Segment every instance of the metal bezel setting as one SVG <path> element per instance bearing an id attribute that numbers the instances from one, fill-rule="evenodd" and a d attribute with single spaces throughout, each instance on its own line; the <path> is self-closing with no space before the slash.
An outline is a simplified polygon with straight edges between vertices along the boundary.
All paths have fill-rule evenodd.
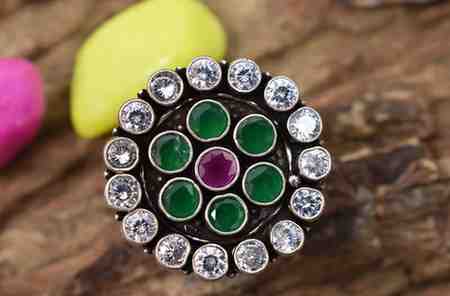
<path id="1" fill-rule="evenodd" d="M 239 160 L 234 152 L 227 148 L 219 146 L 214 146 L 205 150 L 198 156 L 196 161 L 194 167 L 195 176 L 200 184 L 204 187 L 212 191 L 222 191 L 228 189 L 235 184 L 240 174 L 240 165 Z M 236 166 L 236 171 L 237 171 L 235 176 L 231 182 L 225 186 L 221 187 L 212 187 L 205 183 L 200 176 L 199 173 L 198 167 L 201 160 L 203 156 L 213 150 L 221 150 L 226 151 L 226 152 L 231 154 L 236 162 L 237 168 Z"/>
<path id="2" fill-rule="evenodd" d="M 325 199 L 322 193 L 318 190 L 314 188 L 308 187 L 301 187 L 295 190 L 290 198 L 289 205 L 291 212 L 299 218 L 305 221 L 310 222 L 317 221 L 315 220 L 319 219 L 322 214 L 325 207 Z M 302 190 L 306 190 L 313 191 L 319 194 L 321 202 L 321 205 L 319 210 L 317 214 L 316 214 L 312 217 L 307 217 L 303 215 L 298 214 L 295 210 L 293 204 L 295 195 Z"/>
<path id="3" fill-rule="evenodd" d="M 242 189 L 244 193 L 244 194 L 249 201 L 256 205 L 263 206 L 267 206 L 272 205 L 278 202 L 283 196 L 285 192 L 286 186 L 286 179 L 283 173 L 283 172 L 280 168 L 269 162 L 258 162 L 252 165 L 246 170 L 242 179 Z M 248 173 L 249 173 L 252 169 L 263 165 L 264 165 L 272 167 L 278 171 L 282 177 L 283 181 L 283 184 L 282 189 L 279 195 L 271 202 L 267 203 L 254 201 L 251 197 L 247 190 L 245 185 Z"/>
<path id="4" fill-rule="evenodd" d="M 271 78 L 271 79 L 267 84 L 264 90 L 264 98 L 268 106 L 275 111 L 280 112 L 284 112 L 292 110 L 295 106 L 297 106 L 300 100 L 300 91 L 296 83 L 291 79 L 286 76 L 282 75 L 278 76 L 276 76 Z M 268 97 L 269 88 L 271 83 L 273 83 L 277 80 L 282 80 L 280 79 L 285 79 L 295 87 L 296 91 L 295 101 L 292 105 L 287 108 L 281 108 L 279 109 L 275 108 L 269 104 Z"/>
<path id="5" fill-rule="evenodd" d="M 109 169 L 116 172 L 126 172 L 130 171 L 136 167 L 136 166 L 139 162 L 139 148 L 137 144 L 131 139 L 126 137 L 114 137 L 108 141 L 105 146 L 103 152 L 103 156 L 105 164 L 107 167 Z M 119 140 L 129 141 L 130 145 L 135 149 L 136 155 L 136 160 L 129 166 L 125 168 L 117 168 L 110 164 L 107 157 L 108 150 L 110 146 L 111 145 L 116 141 L 121 141 Z"/>
<path id="6" fill-rule="evenodd" d="M 186 265 L 189 259 L 190 254 L 192 250 L 191 245 L 188 239 L 182 235 L 174 233 L 165 236 L 158 240 L 158 243 L 156 244 L 155 251 L 155 256 L 159 264 L 167 268 L 174 269 L 179 269 Z M 179 264 L 175 265 L 169 265 L 161 261 L 161 259 L 158 255 L 158 250 L 160 246 L 165 239 L 168 239 L 173 236 L 177 236 L 177 237 L 181 238 L 187 242 L 187 245 L 186 256 L 184 256 L 183 262 Z"/>
<path id="7" fill-rule="evenodd" d="M 188 178 L 182 177 L 177 177 L 170 180 L 161 188 L 158 199 L 158 204 L 160 209 L 166 216 L 168 218 L 173 221 L 178 222 L 188 221 L 194 218 L 200 211 L 202 207 L 203 203 L 203 197 L 202 192 L 199 186 L 192 180 Z M 199 195 L 199 203 L 194 213 L 188 217 L 184 218 L 178 218 L 173 216 L 169 213 L 167 211 L 164 207 L 162 200 L 165 192 L 170 185 L 178 181 L 185 181 L 190 183 L 193 184 Z"/>
<path id="8" fill-rule="evenodd" d="M 134 98 L 136 99 L 131 99 L 127 101 L 123 104 L 122 105 L 119 111 L 118 116 L 119 123 L 122 129 L 123 129 L 131 134 L 135 135 L 139 135 L 147 133 L 153 126 L 155 121 L 155 114 L 153 109 L 151 105 L 147 102 L 141 99 L 138 99 Z M 132 103 L 140 103 L 148 107 L 150 111 L 151 122 L 147 128 L 141 131 L 135 131 L 128 129 L 124 127 L 124 123 L 121 115 L 125 107 Z"/>
<path id="9" fill-rule="evenodd" d="M 142 190 L 141 186 L 139 182 L 133 175 L 129 174 L 117 174 L 108 180 L 105 186 L 104 190 L 104 194 L 107 204 L 112 208 L 121 211 L 131 211 L 133 210 L 138 206 L 141 201 L 142 195 Z M 112 182 L 116 179 L 122 177 L 128 177 L 132 179 L 132 181 L 136 182 L 138 186 L 137 187 L 138 189 L 136 193 L 137 193 L 137 199 L 136 203 L 132 208 L 120 207 L 115 206 L 111 204 L 109 198 L 108 199 L 109 194 L 109 190 Z"/>
<path id="10" fill-rule="evenodd" d="M 123 218 L 122 225 L 122 231 L 125 237 L 128 241 L 133 243 L 136 244 L 140 244 L 142 245 L 150 242 L 157 236 L 159 229 L 159 222 L 154 213 L 146 209 L 140 208 L 138 208 L 130 212 Z M 126 230 L 125 224 L 128 218 L 138 213 L 138 212 L 142 212 L 147 214 L 151 216 L 155 223 L 156 230 L 155 231 L 152 235 L 152 236 L 145 240 L 146 241 L 138 242 L 129 237 Z"/>
<path id="11" fill-rule="evenodd" d="M 180 132 L 175 130 L 170 130 L 163 132 L 156 135 L 152 140 L 149 145 L 148 150 L 148 157 L 150 161 L 150 162 L 153 166 L 155 168 L 161 172 L 168 174 L 176 174 L 181 172 L 185 170 L 189 165 L 192 161 L 193 157 L 193 147 L 191 142 L 187 136 Z M 187 162 L 185 163 L 183 167 L 173 171 L 166 170 L 160 167 L 159 166 L 155 161 L 152 156 L 152 150 L 153 146 L 156 142 L 158 139 L 167 134 L 176 134 L 182 137 L 188 144 L 190 151 L 189 158 Z"/>
<path id="12" fill-rule="evenodd" d="M 300 226 L 296 223 L 290 220 L 281 220 L 274 224 L 271 229 L 270 234 L 270 241 L 274 249 L 279 255 L 286 256 L 291 256 L 297 252 L 299 250 L 303 248 L 305 239 L 305 233 L 302 227 Z M 302 239 L 300 243 L 296 248 L 289 252 L 283 252 L 280 250 L 275 248 L 274 245 L 274 240 L 275 240 L 273 232 L 275 228 L 279 225 L 283 224 L 284 223 L 290 224 L 299 230 L 302 235 Z"/>
<path id="13" fill-rule="evenodd" d="M 189 110 L 186 117 L 186 126 L 190 134 L 197 140 L 205 143 L 217 141 L 225 137 L 228 133 L 230 129 L 231 123 L 231 118 L 229 112 L 225 106 L 221 103 L 217 101 L 210 99 L 203 99 L 203 100 L 196 102 Z M 207 102 L 215 104 L 219 106 L 225 112 L 227 119 L 227 126 L 225 130 L 220 136 L 208 139 L 204 139 L 200 137 L 194 132 L 190 126 L 189 121 L 192 112 L 195 108 L 203 103 L 207 103 Z"/>
<path id="14" fill-rule="evenodd" d="M 304 143 L 309 143 L 313 142 L 319 138 L 321 134 L 323 129 L 323 125 L 322 120 L 320 115 L 316 110 L 312 108 L 307 106 L 304 106 L 291 113 L 287 121 L 287 128 L 289 135 L 290 133 L 291 138 L 299 142 Z M 295 115 L 304 110 L 308 110 L 315 114 L 318 118 L 319 122 L 319 131 L 316 136 L 308 141 L 302 141 L 300 140 L 292 134 L 290 128 L 289 129 L 290 122 Z"/>
<path id="15" fill-rule="evenodd" d="M 331 172 L 332 162 L 330 153 L 324 148 L 320 146 L 316 146 L 314 147 L 308 148 L 302 151 L 298 157 L 297 162 L 298 167 L 300 175 L 308 179 L 313 181 L 317 181 L 325 178 Z M 304 171 L 303 170 L 301 165 L 301 161 L 305 154 L 309 152 L 316 150 L 320 150 L 324 152 L 329 160 L 326 170 L 326 173 L 318 177 L 314 177 L 306 176 Z"/>
<path id="16" fill-rule="evenodd" d="M 147 90 L 151 98 L 157 103 L 164 106 L 170 106 L 175 104 L 178 102 L 182 95 L 184 90 L 184 83 L 179 74 L 174 71 L 167 69 L 162 69 L 152 74 L 148 80 L 147 85 Z M 173 76 L 172 77 L 180 86 L 180 88 L 176 97 L 168 102 L 165 102 L 161 100 L 156 96 L 152 90 L 151 84 L 153 80 L 166 73 Z"/>
<path id="17" fill-rule="evenodd" d="M 238 195 L 231 193 L 226 193 L 224 194 L 215 196 L 215 197 L 208 202 L 205 212 L 205 219 L 210 229 L 216 233 L 220 235 L 222 235 L 226 236 L 235 234 L 240 232 L 246 225 L 248 221 L 248 209 L 245 203 Z M 208 215 L 208 213 L 212 204 L 218 200 L 230 196 L 234 198 L 243 206 L 245 215 L 244 221 L 243 221 L 241 226 L 237 229 L 233 231 L 229 232 L 223 232 L 215 228 L 210 221 Z"/>
<path id="18" fill-rule="evenodd" d="M 193 88 L 199 91 L 207 91 L 215 89 L 220 83 L 222 80 L 223 73 L 219 63 L 218 64 L 215 60 L 208 56 L 200 56 L 198 57 L 193 59 L 191 63 L 189 65 L 186 70 L 186 74 L 189 85 Z M 200 61 L 201 60 L 207 60 L 214 63 L 217 68 L 219 71 L 219 76 L 217 80 L 212 86 L 204 88 L 200 88 L 195 85 L 192 80 L 193 78 L 190 73 L 192 68 L 196 62 Z"/>
<path id="19" fill-rule="evenodd" d="M 209 280 L 216 280 L 223 277 L 225 275 L 226 275 L 229 269 L 229 257 L 227 251 L 221 246 L 217 244 L 213 243 L 209 243 L 204 245 L 203 245 L 197 249 L 194 253 L 192 257 L 192 261 L 194 261 L 200 252 L 205 248 L 209 247 L 213 247 L 218 249 L 222 252 L 224 253 L 225 260 L 226 264 L 226 268 L 223 273 L 223 274 L 217 277 L 212 278 L 208 278 L 201 274 L 198 269 L 196 269 L 194 262 L 193 265 L 193 271 L 199 276 L 204 279 Z"/>
<path id="20" fill-rule="evenodd" d="M 233 257 L 236 267 L 241 271 L 248 274 L 257 274 L 261 272 L 268 266 L 270 257 L 266 246 L 263 242 L 257 239 L 246 239 L 248 240 L 241 241 L 236 247 L 233 251 Z M 263 246 L 265 255 L 267 259 L 261 267 L 255 271 L 252 271 L 244 270 L 238 263 L 237 253 L 238 249 L 248 242 L 255 242 Z"/>
<path id="21" fill-rule="evenodd" d="M 275 147 L 277 143 L 278 138 L 278 134 L 276 130 L 275 126 L 271 120 L 265 116 L 261 114 L 249 114 L 241 119 L 236 125 L 236 126 L 233 132 L 233 139 L 235 144 L 239 150 L 241 152 L 248 156 L 255 157 L 261 157 L 266 155 L 272 152 Z M 271 146 L 267 151 L 260 153 L 256 154 L 250 153 L 246 151 L 241 146 L 239 143 L 237 138 L 238 130 L 242 123 L 243 123 L 248 119 L 253 117 L 260 117 L 268 121 L 270 124 L 274 133 L 274 137 L 273 142 Z"/>
<path id="22" fill-rule="evenodd" d="M 241 58 L 236 60 L 235 60 L 231 63 L 230 63 L 227 74 L 227 80 L 230 86 L 231 87 L 236 91 L 242 93 L 249 93 L 255 90 L 261 83 L 262 78 L 262 74 L 260 69 L 258 65 L 252 60 L 245 58 Z M 258 74 L 259 72 L 258 78 L 259 76 L 258 81 L 255 86 L 247 90 L 241 89 L 235 86 L 231 81 L 231 76 L 233 67 L 242 62 L 246 62 L 251 64 L 256 67 Z"/>

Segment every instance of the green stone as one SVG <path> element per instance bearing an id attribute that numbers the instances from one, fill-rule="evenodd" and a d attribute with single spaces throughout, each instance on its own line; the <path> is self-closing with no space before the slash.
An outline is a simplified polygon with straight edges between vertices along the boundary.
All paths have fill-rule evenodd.
<path id="1" fill-rule="evenodd" d="M 285 179 L 281 171 L 273 165 L 268 163 L 261 163 L 255 165 L 248 170 L 244 178 L 244 191 L 249 199 L 254 203 L 260 205 L 270 205 L 277 201 L 283 195 L 285 184 Z"/>
<path id="2" fill-rule="evenodd" d="M 198 211 L 201 206 L 201 194 L 199 189 L 191 180 L 180 178 L 169 182 L 164 188 L 160 197 L 160 207 L 167 216 L 173 220 L 178 221 L 184 221 L 193 218 L 198 212 Z"/>
<path id="3" fill-rule="evenodd" d="M 190 111 L 187 120 L 189 129 L 194 136 L 205 141 L 209 141 L 216 140 L 225 135 L 228 130 L 230 120 L 228 112 L 220 103 L 209 100 L 204 100 L 194 105 Z"/>
<path id="4" fill-rule="evenodd" d="M 117 124 L 117 114 L 121 105 L 140 90 L 145 87 L 147 78 L 154 72 L 163 68 L 170 69 L 177 67 L 186 67 L 194 57 L 206 55 L 219 60 L 224 56 L 227 45 L 225 31 L 218 18 L 203 1 L 193 0 L 152 0 L 150 1 L 127 1 L 128 3 L 138 2 L 114 16 L 96 29 L 79 50 L 75 61 L 73 77 L 71 85 L 71 119 L 76 133 L 83 138 L 94 138 L 111 131 Z M 110 3 L 119 1 L 104 1 Z"/>
<path id="5" fill-rule="evenodd" d="M 236 140 L 240 149 L 245 153 L 252 156 L 260 156 L 266 154 L 271 151 L 275 143 L 276 139 L 276 132 L 271 122 L 265 117 L 261 115 L 252 115 L 245 118 L 241 121 L 237 127 L 236 136 Z"/>
<path id="6" fill-rule="evenodd" d="M 171 173 L 180 172 L 188 165 L 192 158 L 192 148 L 188 139 L 180 133 L 176 132 L 169 132 L 167 133 L 159 134 L 150 146 L 150 159 L 153 165 L 164 172 Z"/>
<path id="7" fill-rule="evenodd" d="M 246 206 L 242 200 L 235 195 L 231 194 L 225 194 L 227 195 L 218 196 L 211 200 L 211 201 L 207 208 L 206 216 L 209 226 L 216 232 L 223 235 L 227 235 L 239 232 L 245 224 L 247 220 L 247 210 Z"/>

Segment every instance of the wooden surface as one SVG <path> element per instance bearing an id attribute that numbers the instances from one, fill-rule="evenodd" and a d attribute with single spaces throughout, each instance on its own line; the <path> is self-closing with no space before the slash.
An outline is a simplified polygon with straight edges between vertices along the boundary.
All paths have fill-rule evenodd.
<path id="1" fill-rule="evenodd" d="M 44 129 L 39 138 L 12 166 L 0 173 L 1 204 L 0 209 L 0 295 L 138 295 L 322 295 L 433 296 L 450 295 L 450 148 L 450 3 L 443 1 L 437 5 L 398 5 L 399 0 L 381 1 L 389 5 L 374 9 L 356 8 L 343 4 L 366 5 L 372 1 L 292 0 L 211 0 L 205 2 L 221 17 L 230 37 L 229 59 L 236 57 L 252 57 L 267 71 L 286 74 L 298 81 L 311 105 L 319 109 L 326 123 L 324 137 L 335 158 L 335 167 L 326 192 L 328 206 L 325 215 L 308 240 L 301 255 L 279 260 L 261 275 L 239 277 L 211 283 L 160 268 L 152 257 L 144 255 L 140 249 L 129 246 L 122 238 L 112 212 L 106 208 L 102 195 L 103 185 L 101 150 L 105 139 L 90 141 L 79 140 L 72 132 L 68 119 L 68 92 L 74 55 L 85 37 L 103 20 L 135 1 L 131 0 L 1 0 L 0 5 L 0 56 L 21 56 L 30 58 L 39 66 L 45 79 L 48 110 Z"/>

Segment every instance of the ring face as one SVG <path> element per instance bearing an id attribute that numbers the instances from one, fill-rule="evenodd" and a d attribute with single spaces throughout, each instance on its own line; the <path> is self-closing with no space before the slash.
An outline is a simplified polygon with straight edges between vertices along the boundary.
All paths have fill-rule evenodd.
<path id="1" fill-rule="evenodd" d="M 122 224 L 122 230 L 128 241 L 142 245 L 148 253 L 154 253 L 161 266 L 192 272 L 207 280 L 213 280 L 240 272 L 252 274 L 263 271 L 276 256 L 293 254 L 303 247 L 306 232 L 324 211 L 325 199 L 321 191 L 321 185 L 331 169 L 331 154 L 319 144 L 322 130 L 322 119 L 317 111 L 302 104 L 298 85 L 286 76 L 272 76 L 261 71 L 256 63 L 248 59 L 239 59 L 231 63 L 215 61 L 208 57 L 198 57 L 186 68 L 158 71 L 150 77 L 146 89 L 141 91 L 136 98 L 124 103 L 119 115 L 119 128 L 114 130 L 113 137 L 105 146 L 106 179 L 105 196 L 107 204 L 117 211 L 116 217 Z"/>

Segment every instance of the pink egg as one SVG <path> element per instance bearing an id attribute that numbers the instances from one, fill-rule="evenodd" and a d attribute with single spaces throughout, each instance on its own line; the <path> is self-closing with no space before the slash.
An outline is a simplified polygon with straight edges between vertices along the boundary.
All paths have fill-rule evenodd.
<path id="1" fill-rule="evenodd" d="M 27 61 L 22 59 L 5 58 L 0 60 L 0 161 L 0 168 L 4 167 L 17 157 L 18 153 L 23 150 L 26 145 L 30 144 L 35 137 L 42 123 L 45 108 L 44 103 L 43 88 L 43 84 L 41 76 L 38 70 L 34 65 Z"/>

